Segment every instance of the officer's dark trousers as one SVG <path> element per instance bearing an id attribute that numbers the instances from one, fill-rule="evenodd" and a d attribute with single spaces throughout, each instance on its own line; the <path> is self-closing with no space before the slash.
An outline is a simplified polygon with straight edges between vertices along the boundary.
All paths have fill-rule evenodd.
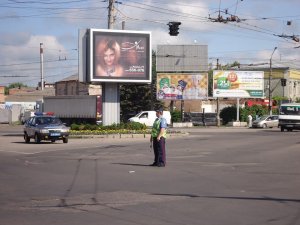
<path id="1" fill-rule="evenodd" d="M 162 137 L 161 136 L 160 141 L 157 141 L 157 138 L 153 138 L 153 142 L 154 156 L 154 163 L 159 165 L 164 164 L 162 165 L 166 165 L 166 158 L 165 143 L 166 139 Z"/>

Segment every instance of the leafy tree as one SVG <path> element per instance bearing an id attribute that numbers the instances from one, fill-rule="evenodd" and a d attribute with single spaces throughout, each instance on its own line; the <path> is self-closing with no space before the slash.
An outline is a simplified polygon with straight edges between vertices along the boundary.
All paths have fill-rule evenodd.
<path id="1" fill-rule="evenodd" d="M 213 96 L 213 70 L 209 70 L 208 73 L 208 96 Z"/>
<path id="2" fill-rule="evenodd" d="M 8 89 L 16 88 L 27 87 L 28 87 L 28 86 L 22 83 L 18 82 L 14 83 L 13 83 L 8 86 Z"/>
<path id="3" fill-rule="evenodd" d="M 227 124 L 229 122 L 235 121 L 236 119 L 237 110 L 236 106 L 229 106 L 224 108 L 223 108 L 220 113 L 220 117 L 222 120 L 223 124 Z"/>
<path id="4" fill-rule="evenodd" d="M 24 87 L 28 87 L 28 86 L 22 83 L 18 82 L 14 83 L 13 83 L 6 87 L 5 88 L 5 95 L 8 95 L 9 93 L 9 89 L 18 88 Z"/>
<path id="5" fill-rule="evenodd" d="M 231 64 L 227 64 L 223 66 L 222 67 L 223 70 L 229 70 L 233 68 L 234 67 L 238 67 L 239 68 L 240 67 L 240 63 L 237 61 L 236 61 Z"/>

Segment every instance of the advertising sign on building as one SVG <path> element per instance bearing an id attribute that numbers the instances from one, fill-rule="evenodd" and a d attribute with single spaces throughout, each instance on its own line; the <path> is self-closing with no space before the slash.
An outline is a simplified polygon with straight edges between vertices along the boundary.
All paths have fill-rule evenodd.
<path id="1" fill-rule="evenodd" d="M 264 97 L 264 71 L 214 71 L 213 76 L 213 97 L 223 97 L 244 98 L 260 98 Z"/>
<path id="2" fill-rule="evenodd" d="M 200 74 L 172 74 L 162 73 L 157 75 L 157 100 L 189 100 L 206 99 L 208 95 L 208 81 L 206 73 Z"/>
<path id="3" fill-rule="evenodd" d="M 151 33 L 149 32 L 114 30 L 90 29 L 89 40 L 89 81 L 102 82 L 116 82 L 147 83 L 151 83 L 151 71 L 152 73 L 151 64 Z"/>

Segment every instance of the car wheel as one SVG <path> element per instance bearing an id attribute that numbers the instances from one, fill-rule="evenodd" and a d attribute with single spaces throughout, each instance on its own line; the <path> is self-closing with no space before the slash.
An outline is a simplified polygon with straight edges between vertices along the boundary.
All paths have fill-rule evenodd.
<path id="1" fill-rule="evenodd" d="M 281 126 L 280 130 L 282 131 L 280 132 L 284 132 L 284 127 Z"/>
<path id="2" fill-rule="evenodd" d="M 57 140 L 52 139 L 51 142 L 53 143 Z"/>
<path id="3" fill-rule="evenodd" d="M 29 143 L 30 141 L 30 139 L 27 133 L 24 134 L 24 139 L 26 143 Z"/>
<path id="4" fill-rule="evenodd" d="M 35 143 L 37 143 L 37 144 L 41 142 L 41 140 L 37 133 L 36 132 L 34 139 L 35 139 Z"/>
<path id="5" fill-rule="evenodd" d="M 63 138 L 63 143 L 68 143 L 68 138 Z"/>
<path id="6" fill-rule="evenodd" d="M 262 128 L 267 128 L 267 124 L 263 124 Z"/>

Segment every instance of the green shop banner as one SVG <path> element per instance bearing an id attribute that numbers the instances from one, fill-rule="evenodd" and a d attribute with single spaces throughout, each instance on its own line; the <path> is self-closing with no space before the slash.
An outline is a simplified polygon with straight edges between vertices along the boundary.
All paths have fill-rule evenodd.
<path id="1" fill-rule="evenodd" d="M 244 98 L 264 98 L 264 71 L 214 71 L 213 76 L 213 97 L 223 97 Z"/>

